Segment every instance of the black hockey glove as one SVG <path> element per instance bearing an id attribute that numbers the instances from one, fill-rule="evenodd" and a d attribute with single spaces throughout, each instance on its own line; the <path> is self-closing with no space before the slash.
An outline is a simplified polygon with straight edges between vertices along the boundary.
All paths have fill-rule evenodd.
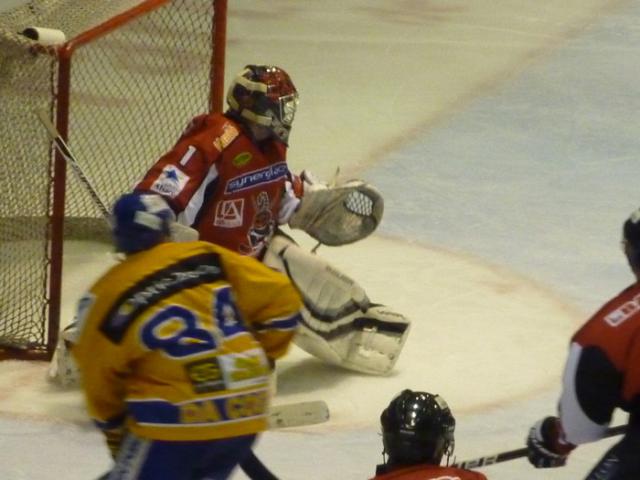
<path id="1" fill-rule="evenodd" d="M 531 428 L 527 439 L 528 457 L 529 462 L 537 468 L 553 468 L 565 466 L 568 455 L 575 446 L 563 440 L 563 434 L 559 419 L 556 417 L 549 416 L 539 421 Z"/>

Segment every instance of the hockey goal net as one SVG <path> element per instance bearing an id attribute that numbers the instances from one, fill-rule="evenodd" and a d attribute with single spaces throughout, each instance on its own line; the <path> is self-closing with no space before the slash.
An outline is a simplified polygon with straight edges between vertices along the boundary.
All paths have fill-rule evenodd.
<path id="1" fill-rule="evenodd" d="M 53 147 L 35 112 L 46 111 L 61 133 L 104 202 L 110 205 L 117 196 L 128 190 L 161 153 L 168 149 L 194 114 L 221 109 L 224 78 L 224 43 L 226 20 L 226 0 L 12 0 L 16 6 L 0 11 L 0 159 L 3 166 L 0 184 L 4 199 L 0 203 L 0 358 L 51 358 L 59 329 L 63 245 L 65 240 L 107 238 L 106 223 L 86 190 Z M 45 48 L 21 34 L 28 26 L 60 30 L 66 37 L 65 43 Z"/>

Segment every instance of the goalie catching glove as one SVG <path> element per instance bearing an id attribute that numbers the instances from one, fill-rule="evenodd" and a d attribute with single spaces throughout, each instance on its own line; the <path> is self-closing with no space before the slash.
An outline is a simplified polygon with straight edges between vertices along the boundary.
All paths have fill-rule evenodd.
<path id="1" fill-rule="evenodd" d="M 330 246 L 337 246 L 352 243 L 368 236 L 376 229 L 380 222 L 384 211 L 384 203 L 381 194 L 372 186 L 362 180 L 353 180 L 340 184 L 326 184 L 315 182 L 309 174 L 303 171 L 300 177 L 303 183 L 304 193 L 296 210 L 290 218 L 288 223 L 291 228 L 303 230 L 320 243 Z"/>

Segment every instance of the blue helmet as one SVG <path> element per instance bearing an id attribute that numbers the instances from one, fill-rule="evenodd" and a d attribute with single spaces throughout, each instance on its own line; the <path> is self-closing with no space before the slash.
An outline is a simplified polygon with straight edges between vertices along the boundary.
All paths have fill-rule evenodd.
<path id="1" fill-rule="evenodd" d="M 113 234 L 116 250 L 128 254 L 134 253 L 151 248 L 164 240 L 169 236 L 171 223 L 175 220 L 175 214 L 164 199 L 157 194 L 139 193 L 129 193 L 121 196 L 115 203 L 113 209 Z"/>

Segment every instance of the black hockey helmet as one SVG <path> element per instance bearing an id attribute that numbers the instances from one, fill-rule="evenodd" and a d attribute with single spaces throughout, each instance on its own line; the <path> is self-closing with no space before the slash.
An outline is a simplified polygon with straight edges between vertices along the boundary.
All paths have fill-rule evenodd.
<path id="1" fill-rule="evenodd" d="M 623 224 L 623 248 L 632 269 L 640 269 L 640 209 L 635 210 Z"/>
<path id="2" fill-rule="evenodd" d="M 448 457 L 453 453 L 455 421 L 447 404 L 439 395 L 405 389 L 393 398 L 389 405 L 381 414 L 381 421 L 384 452 L 388 457 L 387 463 L 393 465 L 409 465 L 423 463 L 439 465 L 444 454 Z"/>
<path id="3" fill-rule="evenodd" d="M 298 104 L 298 92 L 287 72 L 277 66 L 261 65 L 247 65 L 233 80 L 228 90 L 227 101 L 231 113 L 240 119 L 247 120 L 267 128 L 275 138 L 286 144 L 288 139 Z"/>

